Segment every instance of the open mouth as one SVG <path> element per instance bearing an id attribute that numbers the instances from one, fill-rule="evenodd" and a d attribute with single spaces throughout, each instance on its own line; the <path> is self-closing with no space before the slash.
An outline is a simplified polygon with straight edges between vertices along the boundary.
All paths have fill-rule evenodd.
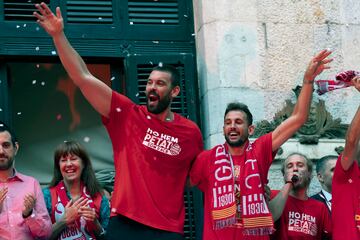
<path id="1" fill-rule="evenodd" d="M 155 93 L 151 93 L 148 95 L 148 99 L 149 103 L 155 103 L 159 101 L 159 96 Z"/>

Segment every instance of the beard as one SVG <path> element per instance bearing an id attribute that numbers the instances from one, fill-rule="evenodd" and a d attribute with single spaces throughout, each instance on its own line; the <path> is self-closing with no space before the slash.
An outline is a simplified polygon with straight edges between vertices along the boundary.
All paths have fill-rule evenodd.
<path id="1" fill-rule="evenodd" d="M 239 138 L 238 140 L 234 141 L 230 140 L 229 136 L 225 134 L 224 135 L 226 141 L 229 146 L 234 147 L 238 147 L 243 146 L 246 142 L 248 138 L 249 135 L 245 132 L 244 131 L 244 135 Z"/>
<path id="2" fill-rule="evenodd" d="M 145 95 L 147 95 L 147 107 L 148 112 L 155 114 L 158 114 L 163 112 L 167 109 L 170 104 L 172 99 L 171 96 L 171 92 L 170 90 L 168 94 L 166 94 L 161 100 L 158 94 L 154 91 L 151 91 Z M 149 104 L 149 98 L 148 96 L 151 94 L 156 95 L 158 98 L 159 99 L 157 105 L 153 105 L 153 106 Z"/>
<path id="3" fill-rule="evenodd" d="M 0 158 L 5 158 L 8 160 L 3 162 L 1 160 L 0 165 L 0 170 L 7 170 L 11 168 L 13 165 L 14 159 L 12 156 L 11 158 L 5 155 L 0 155 Z"/>

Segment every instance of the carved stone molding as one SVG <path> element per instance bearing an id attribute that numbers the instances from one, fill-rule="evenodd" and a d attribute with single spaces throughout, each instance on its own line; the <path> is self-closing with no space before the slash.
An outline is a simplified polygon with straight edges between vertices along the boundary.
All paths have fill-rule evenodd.
<path id="1" fill-rule="evenodd" d="M 305 144 L 317 144 L 320 138 L 328 138 L 330 139 L 337 138 L 344 139 L 348 125 L 346 124 L 342 124 L 340 118 L 334 119 L 326 109 L 324 100 L 319 100 L 319 102 L 312 102 L 311 105 L 308 120 L 295 134 L 293 137 L 298 139 L 300 143 Z M 272 131 L 286 119 L 290 116 L 294 108 L 295 104 L 290 101 L 291 100 L 287 100 L 284 108 L 275 114 L 273 121 L 270 122 L 265 120 L 260 121 L 256 125 L 255 132 L 253 137 L 258 137 L 264 134 Z M 298 98 L 301 88 L 302 87 L 298 86 L 293 90 Z"/>

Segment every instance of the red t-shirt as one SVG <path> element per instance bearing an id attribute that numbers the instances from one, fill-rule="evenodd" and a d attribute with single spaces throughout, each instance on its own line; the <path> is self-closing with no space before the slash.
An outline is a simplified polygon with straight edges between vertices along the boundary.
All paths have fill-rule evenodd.
<path id="1" fill-rule="evenodd" d="M 271 239 L 277 240 L 281 239 L 292 240 L 320 240 L 327 236 L 331 236 L 331 217 L 325 205 L 321 202 L 317 200 L 310 198 L 307 200 L 300 200 L 293 197 L 289 195 L 287 200 L 282 214 L 278 221 L 276 221 L 275 226 L 276 230 L 274 234 L 271 235 Z M 271 196 L 275 197 L 279 191 L 277 190 L 273 190 Z"/>
<path id="2" fill-rule="evenodd" d="M 136 105 L 125 96 L 113 91 L 109 118 L 102 118 L 112 142 L 115 168 L 115 181 L 111 204 L 111 215 L 120 214 L 148 226 L 173 232 L 183 233 L 183 228 L 185 215 L 184 200 L 184 190 L 189 169 L 194 159 L 203 148 L 202 136 L 199 129 L 195 123 L 175 113 L 173 122 L 166 122 L 159 120 L 152 114 L 148 112 L 145 106 Z"/>
<path id="3" fill-rule="evenodd" d="M 334 172 L 332 184 L 332 210 L 333 232 L 333 239 L 336 240 L 350 239 L 353 240 L 360 240 L 360 234 L 356 227 L 355 222 L 355 214 L 356 208 L 360 203 L 360 171 L 357 162 L 355 161 L 348 171 L 344 171 L 341 165 L 341 155 L 340 155 L 337 162 Z"/>
<path id="4" fill-rule="evenodd" d="M 204 219 L 203 240 L 235 240 L 245 239 L 242 233 L 242 229 L 235 226 L 233 227 L 229 227 L 219 230 L 213 230 L 210 201 L 213 191 L 209 181 L 211 172 L 210 171 L 211 167 L 209 167 L 212 163 L 215 157 L 210 155 L 211 151 L 210 149 L 199 154 L 190 172 L 191 183 L 198 186 L 199 189 L 204 192 L 205 201 L 204 202 Z M 272 151 L 272 139 L 271 132 L 259 138 L 254 142 L 252 144 L 252 151 L 258 162 L 259 171 L 264 185 L 267 181 L 267 174 L 273 159 L 275 156 Z M 240 161 L 245 161 L 245 154 L 238 156 L 233 156 L 235 176 L 237 175 Z M 269 236 L 252 237 L 250 239 L 263 240 L 269 239 Z"/>

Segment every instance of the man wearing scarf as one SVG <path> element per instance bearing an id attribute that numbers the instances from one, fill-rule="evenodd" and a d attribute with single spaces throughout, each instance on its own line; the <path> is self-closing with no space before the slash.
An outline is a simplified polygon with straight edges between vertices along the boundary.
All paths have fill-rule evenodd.
<path id="1" fill-rule="evenodd" d="M 339 157 L 335 168 L 332 186 L 333 196 L 332 209 L 333 231 L 333 240 L 344 240 L 342 239 L 360 240 L 360 171 L 359 167 L 360 155 L 360 149 L 359 145 L 360 135 L 360 107 L 358 107 L 357 111 L 349 127 L 347 132 L 344 151 Z M 352 79 L 353 86 L 360 92 L 360 77 L 357 76 Z"/>
<path id="2" fill-rule="evenodd" d="M 313 89 L 314 78 L 325 69 L 330 68 L 326 65 L 333 60 L 326 58 L 332 53 L 327 50 L 323 50 L 313 57 L 308 66 L 304 75 L 303 86 L 293 112 L 291 116 L 287 119 L 272 132 L 260 137 L 255 142 L 250 142 L 248 138 L 254 131 L 253 118 L 247 106 L 241 103 L 230 103 L 225 111 L 223 128 L 225 143 L 217 146 L 198 155 L 190 173 L 190 181 L 192 185 L 197 185 L 204 194 L 204 222 L 203 239 L 212 240 L 269 239 L 269 235 L 273 230 L 273 221 L 264 197 L 264 185 L 267 181 L 267 173 L 278 148 L 296 132 L 307 120 Z"/>

